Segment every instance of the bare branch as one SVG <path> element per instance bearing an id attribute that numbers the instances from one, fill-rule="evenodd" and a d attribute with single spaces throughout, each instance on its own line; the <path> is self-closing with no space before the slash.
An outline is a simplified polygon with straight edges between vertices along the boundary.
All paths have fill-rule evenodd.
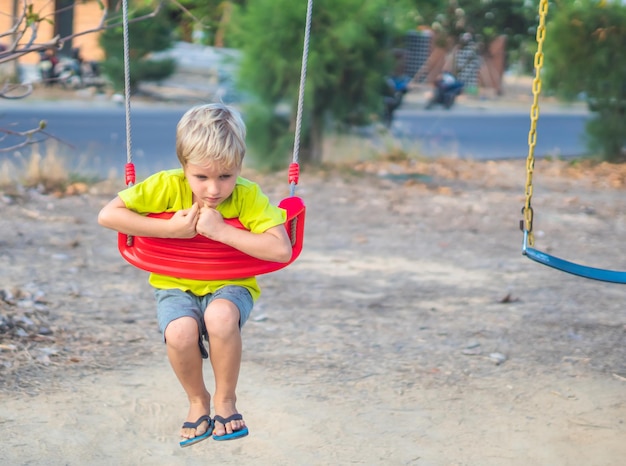
<path id="1" fill-rule="evenodd" d="M 15 5 L 19 5 L 19 11 L 13 11 L 14 17 L 9 30 L 0 32 L 0 39 L 10 37 L 11 41 L 9 46 L 0 51 L 0 64 L 12 62 L 27 54 L 41 52 L 51 49 L 57 50 L 61 49 L 64 43 L 78 37 L 121 26 L 124 22 L 119 4 L 113 16 L 109 15 L 110 11 L 100 2 L 103 12 L 98 25 L 94 28 L 75 32 L 66 36 L 56 36 L 46 41 L 38 41 L 39 27 L 42 22 L 52 23 L 54 14 L 73 8 L 73 4 L 57 10 L 51 14 L 40 16 L 39 12 L 33 11 L 32 0 L 15 0 Z M 0 153 L 12 151 L 28 145 L 39 143 L 49 139 L 54 139 L 71 147 L 71 145 L 44 131 L 46 124 L 43 120 L 38 127 L 24 131 L 17 131 L 0 127 Z M 0 83 L 0 99 L 19 99 L 24 98 L 31 94 L 34 86 L 30 83 L 20 84 Z M 160 0 L 150 13 L 128 20 L 129 24 L 151 19 L 160 13 L 166 0 Z M 6 147 L 2 147 L 2 143 L 9 143 L 8 137 L 21 139 L 21 141 Z M 188 11 L 181 4 L 174 0 L 176 5 L 184 11 Z"/>
<path id="2" fill-rule="evenodd" d="M 22 139 L 22 141 L 7 147 L 0 147 L 0 152 L 9 152 L 26 146 L 42 142 L 46 139 L 34 139 L 35 134 L 42 133 L 46 125 L 45 121 L 41 121 L 39 127 L 24 131 L 15 131 L 5 128 L 0 128 L 0 133 L 5 133 L 0 139 L 0 143 L 6 140 L 8 136 L 14 136 Z"/>
<path id="3" fill-rule="evenodd" d="M 44 51 L 48 49 L 58 49 L 62 48 L 64 42 L 69 41 L 77 37 L 102 31 L 123 25 L 121 14 L 112 22 L 108 23 L 108 11 L 104 9 L 103 14 L 97 27 L 90 29 L 74 33 L 63 37 L 57 36 L 48 41 L 41 43 L 36 43 L 38 22 L 46 20 L 44 17 L 32 22 L 31 26 L 27 25 L 29 21 L 26 10 L 20 17 L 16 18 L 12 30 L 4 35 L 13 34 L 20 30 L 19 37 L 23 37 L 27 28 L 31 27 L 32 33 L 29 42 L 23 45 L 18 45 L 19 40 L 15 41 L 6 51 L 0 53 L 0 64 L 18 59 L 22 56 L 31 53 Z M 150 19 L 158 15 L 163 7 L 164 0 L 158 3 L 153 11 L 147 14 L 135 18 L 129 19 L 128 23 L 134 23 Z M 18 28 L 21 24 L 25 27 L 21 30 Z M 26 0 L 23 0 L 25 5 Z"/>
<path id="4" fill-rule="evenodd" d="M 35 128 L 23 131 L 16 131 L 6 128 L 0 128 L 0 133 L 4 133 L 4 135 L 0 137 L 0 143 L 4 141 L 7 137 L 12 136 L 23 139 L 22 141 L 7 147 L 0 147 L 0 153 L 12 151 L 26 146 L 40 143 L 50 139 L 55 140 L 73 149 L 75 148 L 73 145 L 45 131 L 47 124 L 46 120 L 41 120 L 37 128 Z M 45 136 L 44 137 L 35 139 L 37 135 Z"/>
<path id="5" fill-rule="evenodd" d="M 26 97 L 32 93 L 33 89 L 32 83 L 18 83 L 20 84 L 5 83 L 0 90 L 0 98 L 9 99 L 21 99 Z"/>

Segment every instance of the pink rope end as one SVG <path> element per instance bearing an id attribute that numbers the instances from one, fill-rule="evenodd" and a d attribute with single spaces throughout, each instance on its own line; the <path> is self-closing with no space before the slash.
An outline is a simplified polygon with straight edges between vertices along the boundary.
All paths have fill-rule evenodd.
<path id="1" fill-rule="evenodd" d="M 299 164 L 297 163 L 291 163 L 289 167 L 288 176 L 288 178 L 289 184 L 294 183 L 294 184 L 298 184 L 299 178 Z"/>
<path id="2" fill-rule="evenodd" d="M 129 186 L 134 185 L 136 180 L 135 169 L 135 167 L 133 163 L 127 163 L 125 166 L 125 177 L 126 185 Z"/>

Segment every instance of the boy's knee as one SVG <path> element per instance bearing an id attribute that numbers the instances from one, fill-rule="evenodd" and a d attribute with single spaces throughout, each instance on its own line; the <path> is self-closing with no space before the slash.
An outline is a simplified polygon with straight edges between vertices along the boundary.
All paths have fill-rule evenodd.
<path id="1" fill-rule="evenodd" d="M 183 317 L 172 321 L 168 325 L 165 331 L 164 335 L 167 345 L 175 348 L 182 349 L 193 346 L 197 346 L 200 332 L 199 333 L 198 325 L 195 319 L 188 317 Z"/>
<path id="2" fill-rule="evenodd" d="M 239 331 L 239 321 L 240 319 L 239 310 L 235 304 L 227 300 L 221 299 L 216 299 L 208 306 L 204 316 L 205 324 L 209 335 L 213 335 L 223 333 L 228 333 L 234 331 Z"/>

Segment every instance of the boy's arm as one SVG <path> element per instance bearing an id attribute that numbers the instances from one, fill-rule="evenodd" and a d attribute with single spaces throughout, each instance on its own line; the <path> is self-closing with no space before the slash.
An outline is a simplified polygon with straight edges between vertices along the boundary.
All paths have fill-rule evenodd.
<path id="1" fill-rule="evenodd" d="M 280 225 L 270 228 L 262 233 L 254 233 L 225 223 L 220 213 L 214 209 L 205 207 L 200 210 L 199 218 L 196 227 L 197 233 L 230 246 L 258 259 L 283 263 L 289 262 L 292 255 L 292 246 L 284 225 Z"/>
<path id="2" fill-rule="evenodd" d="M 199 209 L 196 203 L 189 209 L 182 210 L 177 212 L 168 220 L 144 216 L 128 209 L 122 199 L 118 196 L 103 207 L 98 216 L 98 223 L 102 226 L 109 228 L 128 235 L 167 238 L 193 238 L 196 234 L 196 224 L 198 219 Z"/>

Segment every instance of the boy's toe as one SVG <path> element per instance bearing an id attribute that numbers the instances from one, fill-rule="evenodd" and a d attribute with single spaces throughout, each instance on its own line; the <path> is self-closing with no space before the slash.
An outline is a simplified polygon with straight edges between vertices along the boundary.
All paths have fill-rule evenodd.
<path id="1" fill-rule="evenodd" d="M 241 414 L 237 413 L 225 418 L 218 415 L 214 416 L 215 426 L 213 437 L 216 440 L 228 440 L 242 437 L 248 435 L 248 428 L 246 427 Z"/>
<path id="2" fill-rule="evenodd" d="M 209 415 L 204 415 L 194 422 L 185 422 L 182 427 L 181 436 L 186 440 L 180 441 L 180 446 L 183 447 L 191 445 L 207 438 L 213 433 L 213 428 L 214 424 L 213 421 Z"/>

